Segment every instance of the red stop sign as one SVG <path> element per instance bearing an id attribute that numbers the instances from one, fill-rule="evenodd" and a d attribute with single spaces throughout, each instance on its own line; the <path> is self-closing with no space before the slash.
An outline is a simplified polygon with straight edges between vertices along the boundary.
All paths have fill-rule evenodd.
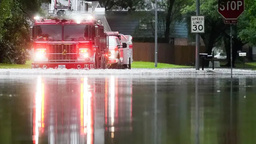
<path id="1" fill-rule="evenodd" d="M 218 12 L 226 19 L 236 19 L 243 13 L 244 9 L 244 0 L 219 0 L 218 5 Z"/>

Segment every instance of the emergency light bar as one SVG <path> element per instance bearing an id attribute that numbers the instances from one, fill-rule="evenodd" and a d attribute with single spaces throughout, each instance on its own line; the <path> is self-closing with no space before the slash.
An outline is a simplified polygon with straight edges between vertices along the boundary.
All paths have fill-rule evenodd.
<path id="1" fill-rule="evenodd" d="M 40 20 L 41 18 L 41 17 L 37 15 L 33 18 L 36 20 Z"/>
<path id="2" fill-rule="evenodd" d="M 61 20 L 73 20 L 77 23 L 79 24 L 84 21 L 90 21 L 88 22 L 93 21 L 95 21 L 95 19 L 93 15 L 89 14 L 80 14 L 75 13 L 61 17 L 56 16 L 54 17 L 50 17 L 50 19 Z M 44 18 L 39 16 L 35 16 L 34 19 L 36 21 L 43 21 L 44 19 Z"/>
<path id="3" fill-rule="evenodd" d="M 118 36 L 119 34 L 119 32 L 117 31 L 114 31 L 110 32 L 106 32 L 106 35 L 111 36 Z"/>
<path id="4" fill-rule="evenodd" d="M 105 8 L 95 8 L 94 14 L 95 13 L 97 15 L 105 15 Z"/>

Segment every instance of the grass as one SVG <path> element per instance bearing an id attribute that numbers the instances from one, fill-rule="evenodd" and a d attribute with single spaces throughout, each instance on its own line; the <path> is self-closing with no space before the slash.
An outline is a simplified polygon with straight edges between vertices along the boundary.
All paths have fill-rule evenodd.
<path id="1" fill-rule="evenodd" d="M 132 68 L 155 68 L 155 63 L 153 62 L 148 62 L 136 61 L 132 63 Z M 190 66 L 177 65 L 171 64 L 162 63 L 158 63 L 157 66 L 157 68 L 189 68 Z"/>
<path id="2" fill-rule="evenodd" d="M 245 66 L 246 67 L 256 70 L 256 62 L 249 62 L 251 63 L 246 63 Z"/>
<path id="3" fill-rule="evenodd" d="M 247 63 L 245 64 L 256 68 L 256 62 L 251 62 L 253 63 Z"/>
<path id="4" fill-rule="evenodd" d="M 27 61 L 26 64 L 6 64 L 0 63 L 0 69 L 30 69 L 32 61 Z M 148 62 L 136 61 L 132 63 L 132 68 L 155 68 L 155 63 L 153 62 Z M 176 65 L 172 64 L 161 63 L 158 63 L 157 68 L 189 68 L 193 66 Z M 256 70 L 256 62 L 252 62 L 243 64 L 242 63 L 236 64 L 236 68 L 252 69 Z"/>
<path id="5" fill-rule="evenodd" d="M 6 64 L 0 63 L 0 69 L 27 69 L 31 68 L 31 63 L 32 63 L 31 61 L 27 61 L 26 64 Z M 143 62 L 139 61 L 137 62 L 133 62 L 132 64 L 132 68 L 155 68 L 155 63 L 151 62 Z M 158 68 L 186 68 L 190 66 L 185 66 L 177 65 L 162 63 L 158 63 L 157 69 Z"/>
<path id="6" fill-rule="evenodd" d="M 33 62 L 29 61 L 28 61 L 24 64 L 8 64 L 0 63 L 0 69 L 27 69 L 31 68 L 31 63 Z"/>

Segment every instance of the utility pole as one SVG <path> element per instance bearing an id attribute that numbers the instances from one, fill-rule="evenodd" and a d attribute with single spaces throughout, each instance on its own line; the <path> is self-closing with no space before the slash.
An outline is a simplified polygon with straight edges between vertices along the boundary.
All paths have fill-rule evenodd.
<path id="1" fill-rule="evenodd" d="M 196 70 L 199 70 L 199 56 L 200 42 L 200 36 L 198 32 L 196 35 L 196 43 L 195 58 L 196 56 L 195 61 L 196 61 L 195 64 Z M 199 16 L 200 14 L 200 1 L 198 0 L 196 0 L 196 16 Z"/>
<path id="2" fill-rule="evenodd" d="M 233 50 L 232 40 L 233 36 L 232 38 L 232 24 L 230 24 L 230 57 L 231 71 L 231 80 L 233 77 L 233 51 L 232 48 Z"/>
<path id="3" fill-rule="evenodd" d="M 155 67 L 157 67 L 157 55 L 158 51 L 157 44 L 157 37 L 158 39 L 157 33 L 157 29 L 158 25 L 157 27 L 158 22 L 157 11 L 157 0 L 155 0 Z"/>

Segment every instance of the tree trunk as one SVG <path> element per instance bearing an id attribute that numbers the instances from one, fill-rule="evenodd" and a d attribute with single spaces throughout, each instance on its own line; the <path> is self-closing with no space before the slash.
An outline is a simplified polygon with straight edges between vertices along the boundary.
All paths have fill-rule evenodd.
<path id="1" fill-rule="evenodd" d="M 171 21 L 172 11 L 175 0 L 168 0 L 168 9 L 166 17 L 166 23 L 165 28 L 166 26 L 165 33 L 165 41 L 168 42 L 169 42 L 170 28 Z"/>
<path id="2" fill-rule="evenodd" d="M 232 41 L 232 65 L 235 66 L 235 62 L 237 58 L 238 53 L 236 53 L 240 50 L 242 50 L 242 47 L 244 44 L 241 40 L 237 38 L 237 30 L 236 26 L 233 26 L 233 32 L 234 30 L 233 34 L 234 33 Z M 225 46 L 227 57 L 227 62 L 226 66 L 231 66 L 230 53 L 230 35 L 226 34 L 225 37 Z"/>
<path id="3" fill-rule="evenodd" d="M 9 57 L 11 56 L 6 55 L 8 56 L 6 56 L 10 63 L 13 64 L 14 64 L 14 60 L 11 58 Z"/>
<path id="4" fill-rule="evenodd" d="M 213 30 L 210 30 L 212 31 L 208 34 L 202 34 L 201 37 L 203 40 L 205 45 L 206 51 L 208 54 L 212 54 L 212 49 L 215 43 L 217 38 L 219 37 L 215 35 Z"/>

